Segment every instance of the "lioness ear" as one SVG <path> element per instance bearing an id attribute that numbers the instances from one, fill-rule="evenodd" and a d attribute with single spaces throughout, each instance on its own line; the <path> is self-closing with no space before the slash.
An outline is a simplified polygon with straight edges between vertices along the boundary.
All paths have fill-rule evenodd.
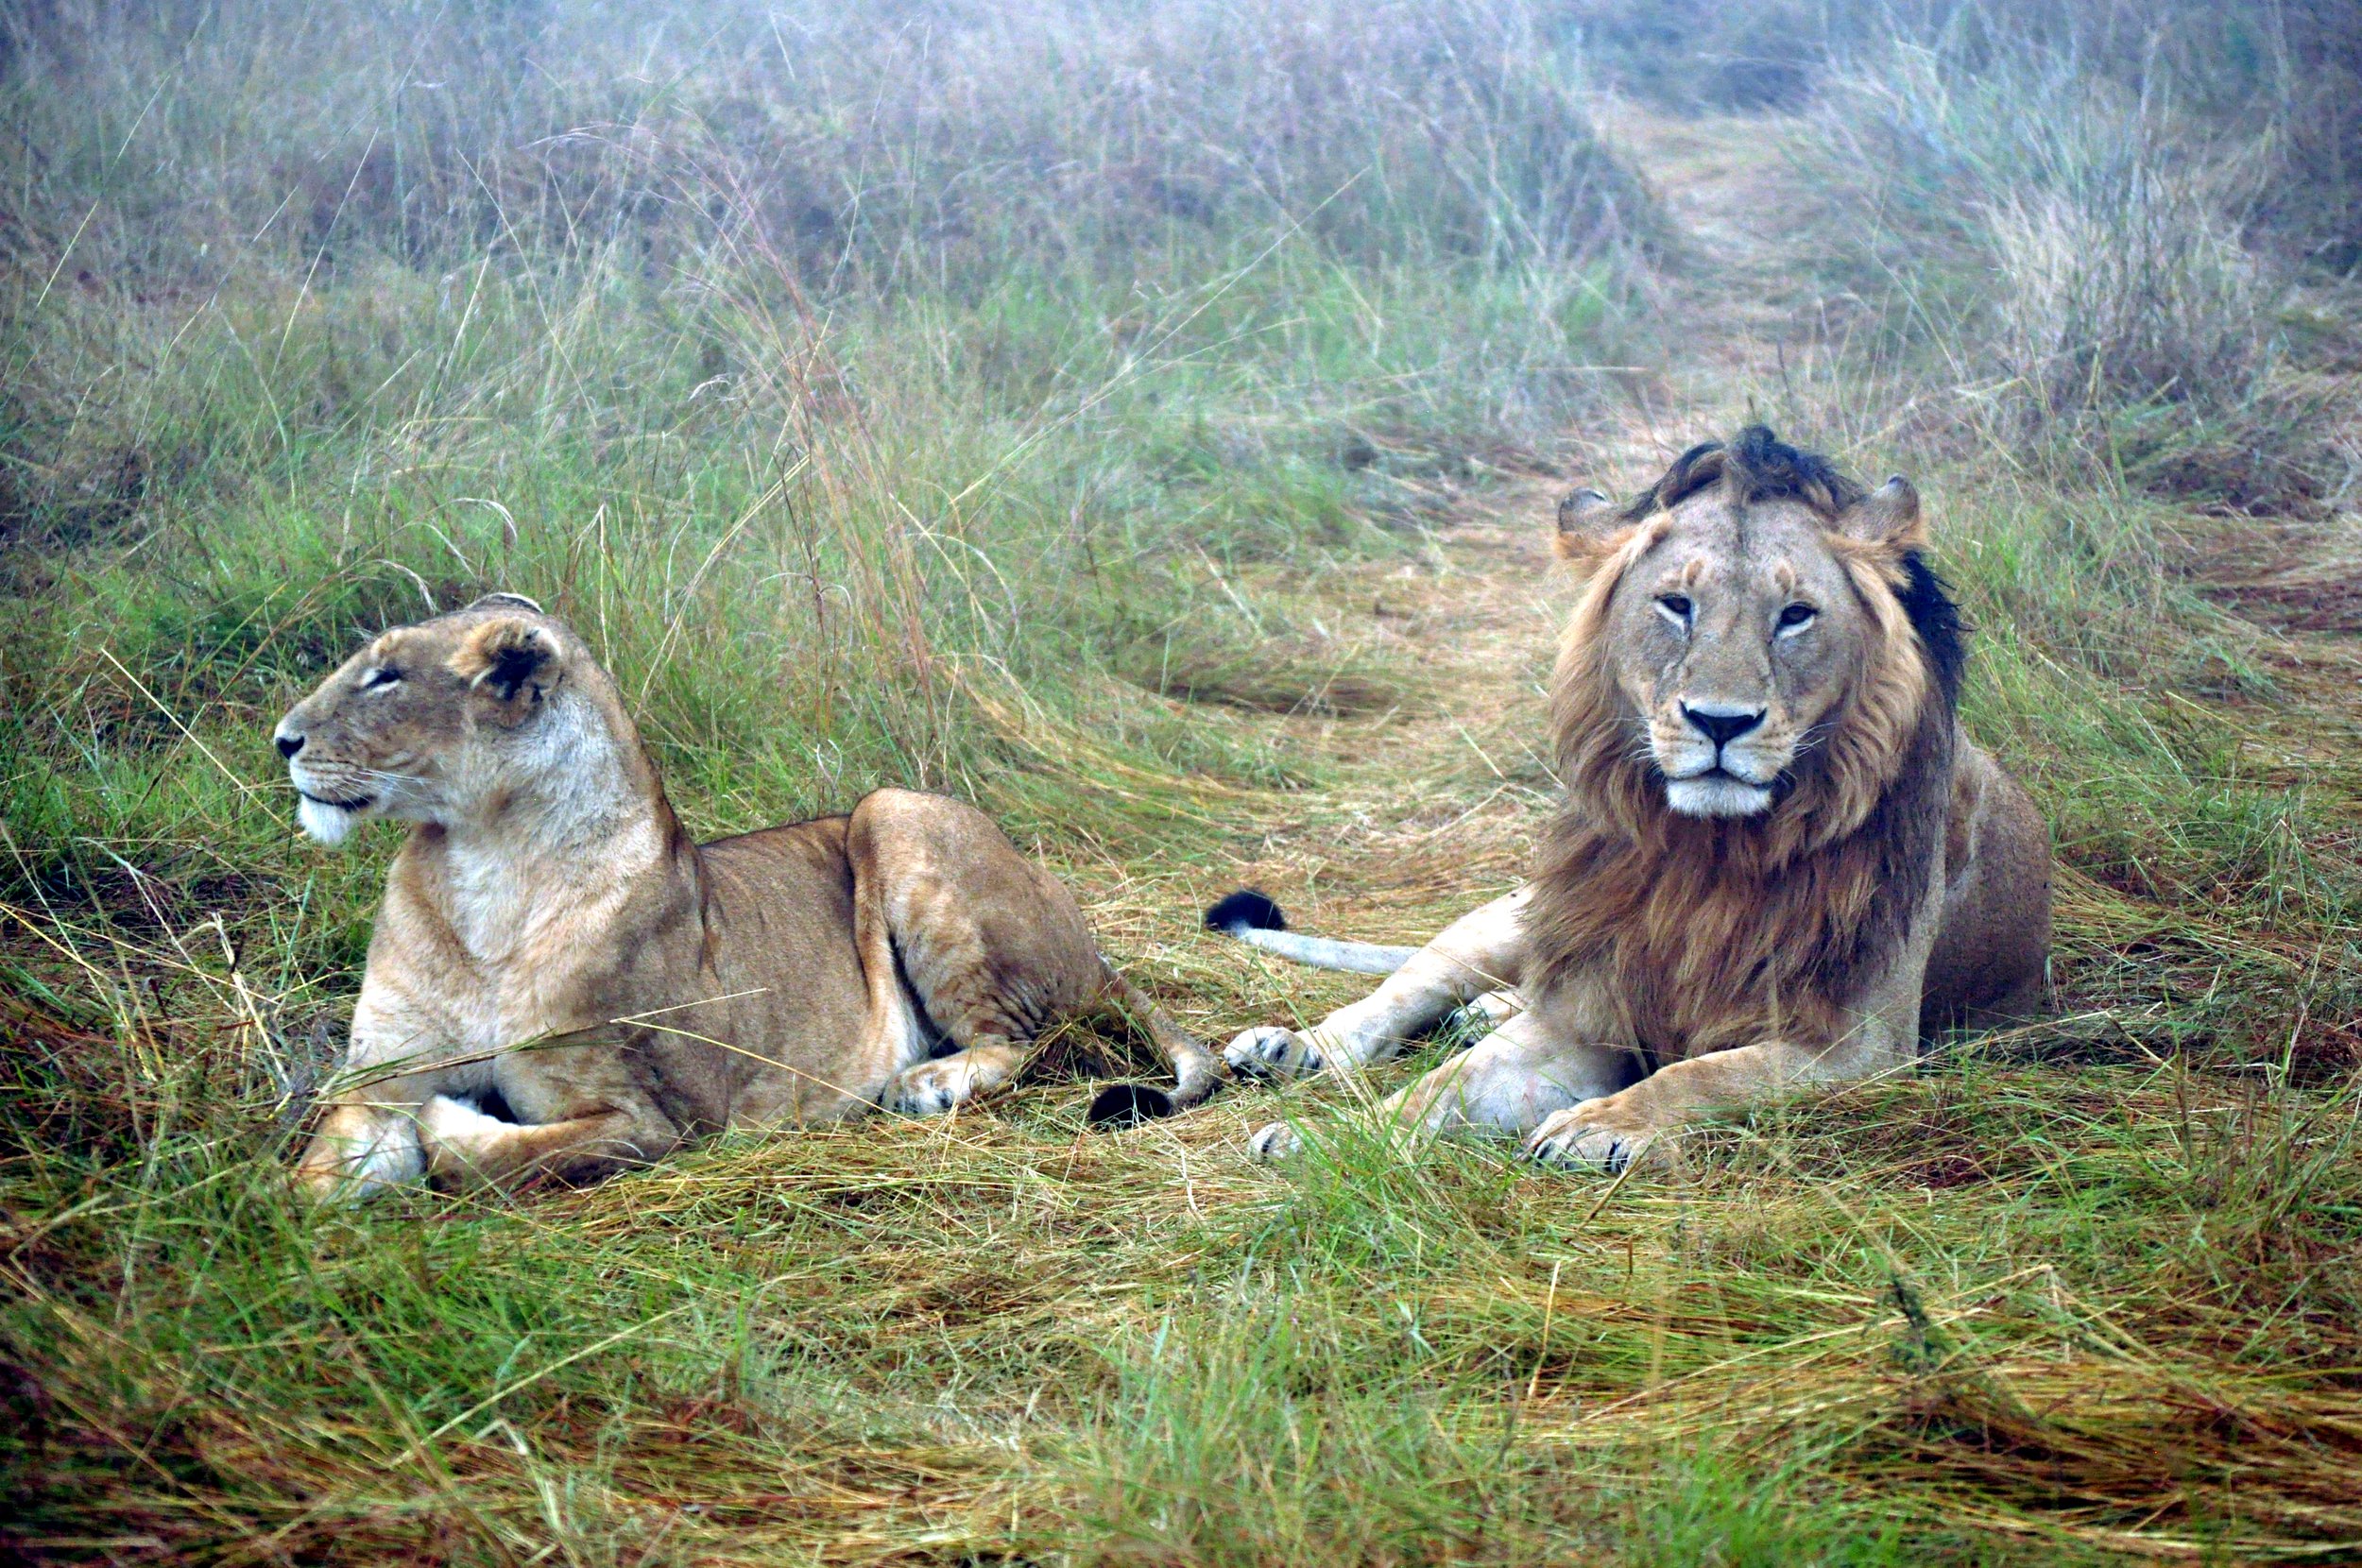
<path id="1" fill-rule="evenodd" d="M 1561 558 L 1573 559 L 1594 554 L 1605 546 L 1623 525 L 1620 511 L 1609 497 L 1596 489 L 1578 488 L 1558 503 L 1553 550 Z"/>
<path id="2" fill-rule="evenodd" d="M 1925 548 L 1928 542 L 1919 497 L 1908 480 L 1898 474 L 1838 517 L 1838 532 L 1863 542 L 1884 546 L 1899 552 Z"/>
<path id="3" fill-rule="evenodd" d="M 471 628 L 449 661 L 449 669 L 472 686 L 487 689 L 503 702 L 529 707 L 558 683 L 561 650 L 556 637 L 543 627 L 519 618 L 497 617 Z"/>

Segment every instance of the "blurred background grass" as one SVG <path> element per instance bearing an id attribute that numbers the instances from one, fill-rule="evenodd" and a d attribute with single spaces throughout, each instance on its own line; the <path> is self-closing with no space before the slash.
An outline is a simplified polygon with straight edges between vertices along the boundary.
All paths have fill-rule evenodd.
<path id="1" fill-rule="evenodd" d="M 2354 1359 L 2362 1203 L 2354 1156 L 2361 863 L 2353 379 L 2362 369 L 2362 28 L 2335 3 L 1223 5 L 1205 0 L 819 7 L 29 1 L 0 13 L 0 1477 L 9 1550 L 103 1560 L 914 1560 L 1882 1562 L 2319 1557 L 2362 1541 Z M 1077 882 L 1114 954 L 1208 1035 L 1335 1003 L 1354 982 L 1276 971 L 1192 930 L 1202 899 L 1249 877 L 1344 934 L 1414 938 L 1513 879 L 1550 785 L 1537 696 L 1556 617 L 1536 532 L 1567 478 L 1636 486 L 1682 446 L 1758 416 L 1868 472 L 1913 471 L 1979 633 L 1969 721 L 2038 791 L 2062 846 L 2060 1015 L 1818 1112 L 1758 1115 L 1665 1187 L 1522 1177 L 1482 1147 L 1404 1170 L 1349 1131 L 1284 1180 L 1243 1164 L 1241 1133 L 1291 1103 L 1256 1091 L 1131 1139 L 1078 1137 L 1080 1091 L 1051 1083 L 985 1119 L 735 1139 L 595 1193 L 301 1213 L 272 1175 L 342 1034 L 378 885 L 378 853 L 327 857 L 295 840 L 265 731 L 368 632 L 505 587 L 568 616 L 617 673 L 692 825 L 714 833 L 837 808 L 888 781 L 975 798 Z M 1326 1128 L 1346 1097 L 1318 1085 L 1294 1096 Z"/>

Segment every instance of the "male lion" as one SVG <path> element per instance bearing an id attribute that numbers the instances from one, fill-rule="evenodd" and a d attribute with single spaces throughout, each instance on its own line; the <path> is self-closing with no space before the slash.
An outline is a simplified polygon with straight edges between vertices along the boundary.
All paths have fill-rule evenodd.
<path id="1" fill-rule="evenodd" d="M 316 1191 L 428 1179 L 448 1186 L 546 1174 L 575 1183 L 656 1157 L 712 1130 L 840 1118 L 877 1105 L 910 1114 L 943 1112 L 1009 1081 L 1037 1032 L 1069 1017 L 1120 1012 L 1140 1022 L 1173 1064 L 1178 1105 L 1202 1099 L 1220 1074 L 1213 1056 L 1112 969 L 1094 947 L 1073 897 L 971 807 L 927 793 L 881 789 L 842 815 L 697 844 L 684 833 L 609 677 L 575 635 L 527 599 L 496 593 L 454 613 L 380 635 L 280 722 L 275 732 L 311 835 L 334 845 L 368 816 L 409 822 L 409 837 L 391 864 L 351 1027 L 348 1066 L 370 1082 L 334 1098 L 298 1171 Z"/>
<path id="2" fill-rule="evenodd" d="M 1872 494 L 1757 426 L 1689 451 L 1631 505 L 1580 490 L 1560 505 L 1556 549 L 1583 579 L 1554 673 L 1550 712 L 1566 795 L 1527 885 L 1461 919 L 1413 954 L 1374 993 L 1301 1033 L 1268 1026 L 1241 1033 L 1224 1052 L 1235 1068 L 1275 1076 L 1382 1060 L 1472 996 L 1514 987 L 1527 1010 L 1387 1102 L 1403 1125 L 1429 1132 L 1480 1125 L 1521 1132 L 1531 1157 L 1619 1168 L 1703 1110 L 1743 1104 L 1789 1086 L 1856 1080 L 1910 1064 L 1923 1028 L 2022 1017 L 2042 999 L 2050 916 L 2049 835 L 2026 791 L 1960 732 L 1955 707 L 1964 647 L 1956 609 L 1926 562 L 1919 499 L 1899 475 Z M 1233 895 L 1208 922 L 1287 951 L 1269 901 Z M 1254 1135 L 1258 1153 L 1289 1153 L 1297 1135 L 1279 1123 Z"/>

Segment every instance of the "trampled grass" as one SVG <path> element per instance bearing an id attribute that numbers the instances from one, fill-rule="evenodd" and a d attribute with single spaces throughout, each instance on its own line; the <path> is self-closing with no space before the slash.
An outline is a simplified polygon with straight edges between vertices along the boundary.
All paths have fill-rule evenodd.
<path id="1" fill-rule="evenodd" d="M 595 5 L 43 15 L 6 24 L 0 657 L 0 1544 L 37 1560 L 1835 1563 L 2336 1560 L 2362 1553 L 2362 700 L 2351 603 L 2353 302 L 2317 237 L 2338 188 L 2224 206 L 2212 176 L 2343 144 L 2315 82 L 2190 43 L 2268 9 L 2174 10 L 2144 57 L 2117 8 L 2068 9 L 2080 54 L 2018 7 L 1887 20 L 1959 102 L 2088 77 L 2222 225 L 2156 264 L 2247 268 L 2229 389 L 2203 408 L 2132 365 L 2036 405 L 1998 393 L 1982 325 L 2057 301 L 1904 202 L 1840 245 L 1814 227 L 1869 192 L 1978 192 L 1973 166 L 1848 167 L 1830 117 L 1865 112 L 1860 59 L 1788 60 L 1806 98 L 1569 7 L 1247 10 L 1160 6 L 632 13 Z M 505 586 L 566 613 L 616 672 L 692 824 L 716 833 L 838 807 L 884 781 L 973 797 L 1076 884 L 1110 953 L 1197 1031 L 1320 1014 L 1367 983 L 1280 966 L 1196 928 L 1206 900 L 1252 881 L 1318 929 L 1405 941 L 1513 884 L 1552 787 L 1538 695 L 1560 608 L 1540 533 L 1564 475 L 1635 485 L 1680 447 L 1759 413 L 1863 469 L 1910 469 L 1977 631 L 1968 722 L 2037 791 L 2062 856 L 2054 1016 L 1933 1053 L 1921 1073 L 1703 1133 L 1669 1177 L 1541 1177 L 1481 1142 L 1402 1163 L 1353 1113 L 1376 1082 L 1232 1089 L 1197 1114 L 1118 1136 L 1085 1130 L 1083 1072 L 1146 1068 L 1131 1041 L 1076 1039 L 1016 1097 L 950 1120 L 732 1136 L 602 1187 L 310 1210 L 279 1179 L 351 1006 L 387 839 L 333 857 L 295 839 L 266 725 L 369 629 Z M 1245 1160 L 1249 1129 L 1294 1116 L 1315 1148 L 1284 1174 Z M 1596 96 L 1640 68 L 1680 84 L 1685 119 Z M 1783 112 L 1721 115 L 1712 88 Z"/>

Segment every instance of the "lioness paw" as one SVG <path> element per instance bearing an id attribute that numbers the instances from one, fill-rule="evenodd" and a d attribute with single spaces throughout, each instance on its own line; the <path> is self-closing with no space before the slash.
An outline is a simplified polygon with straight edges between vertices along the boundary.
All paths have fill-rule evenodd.
<path id="1" fill-rule="evenodd" d="M 1010 1075 L 997 1064 L 982 1061 L 967 1051 L 920 1063 L 903 1071 L 891 1082 L 882 1100 L 888 1112 L 914 1116 L 940 1116 L 1003 1084 Z"/>
<path id="2" fill-rule="evenodd" d="M 1659 1163 L 1669 1146 L 1660 1130 L 1613 1118 L 1598 1110 L 1600 1101 L 1589 1101 L 1552 1113 L 1527 1137 L 1522 1150 L 1523 1156 L 1542 1165 L 1562 1168 L 1583 1168 L 1617 1172 L 1632 1165 Z"/>
<path id="3" fill-rule="evenodd" d="M 1320 1071 L 1326 1065 L 1320 1050 L 1294 1031 L 1275 1026 L 1258 1026 L 1239 1033 L 1224 1049 L 1224 1059 L 1235 1072 L 1260 1078 L 1292 1078 Z"/>
<path id="4" fill-rule="evenodd" d="M 295 1174 L 300 1187 L 317 1200 L 366 1198 L 419 1180 L 425 1165 L 419 1127 L 410 1117 L 349 1108 L 334 1111 L 299 1163 Z"/>
<path id="5" fill-rule="evenodd" d="M 1283 1122 L 1275 1122 L 1266 1125 L 1251 1135 L 1248 1145 L 1249 1155 L 1258 1160 L 1276 1161 L 1289 1159 L 1301 1150 L 1302 1138 L 1295 1129 Z"/>

